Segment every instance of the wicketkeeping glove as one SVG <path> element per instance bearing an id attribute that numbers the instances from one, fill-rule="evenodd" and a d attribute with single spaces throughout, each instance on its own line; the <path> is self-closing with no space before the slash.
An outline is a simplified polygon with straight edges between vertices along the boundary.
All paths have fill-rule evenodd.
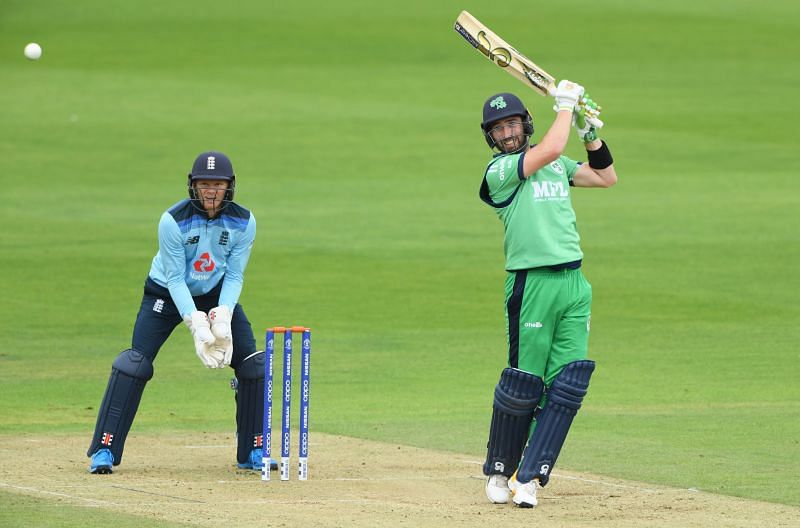
<path id="1" fill-rule="evenodd" d="M 232 343 L 232 338 L 231 321 L 232 315 L 229 309 L 225 305 L 221 305 L 210 310 L 209 314 L 209 318 L 211 325 L 211 331 L 215 339 L 214 349 L 217 353 L 221 353 L 223 357 L 221 366 L 226 366 L 230 365 L 233 350 Z"/>
<path id="2" fill-rule="evenodd" d="M 221 368 L 224 354 L 217 351 L 214 346 L 215 338 L 210 328 L 210 324 L 207 315 L 201 311 L 194 311 L 184 321 L 192 334 L 197 355 L 206 367 L 211 368 Z"/>
<path id="3" fill-rule="evenodd" d="M 555 94 L 556 104 L 554 108 L 557 111 L 566 110 L 573 111 L 584 92 L 584 88 L 576 83 L 566 80 L 561 80 L 557 86 Z"/>

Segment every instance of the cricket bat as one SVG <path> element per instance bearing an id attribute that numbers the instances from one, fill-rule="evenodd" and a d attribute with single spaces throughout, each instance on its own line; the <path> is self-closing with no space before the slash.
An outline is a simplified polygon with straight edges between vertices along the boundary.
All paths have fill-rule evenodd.
<path id="1" fill-rule="evenodd" d="M 454 28 L 466 41 L 495 64 L 543 96 L 554 96 L 556 88 L 555 78 L 525 56 L 466 11 L 462 11 L 456 20 Z M 604 123 L 597 118 L 587 116 L 587 122 L 600 129 Z"/>

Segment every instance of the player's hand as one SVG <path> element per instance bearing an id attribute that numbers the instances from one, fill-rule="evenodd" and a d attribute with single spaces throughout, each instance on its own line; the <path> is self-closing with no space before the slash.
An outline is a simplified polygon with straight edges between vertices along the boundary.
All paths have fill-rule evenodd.
<path id="1" fill-rule="evenodd" d="M 578 102 L 576 109 L 582 111 L 587 122 L 591 122 L 596 128 L 600 128 L 603 122 L 599 120 L 600 112 L 603 108 L 590 98 L 588 93 L 585 93 Z"/>
<path id="2" fill-rule="evenodd" d="M 214 349 L 223 355 L 222 366 L 226 366 L 230 365 L 233 350 L 232 343 L 232 338 L 231 321 L 232 315 L 229 309 L 225 305 L 221 305 L 209 311 L 209 318 L 211 326 L 211 331 L 215 339 Z"/>
<path id="3" fill-rule="evenodd" d="M 581 141 L 587 143 L 597 140 L 597 131 L 596 127 L 589 123 L 588 119 L 590 115 L 595 118 L 599 115 L 598 107 L 587 95 L 582 98 L 581 102 L 576 108 L 573 114 L 573 124 Z"/>
<path id="4" fill-rule="evenodd" d="M 584 88 L 579 84 L 566 80 L 561 80 L 556 88 L 555 97 L 556 101 L 555 110 L 558 111 L 564 110 L 573 111 L 575 107 L 578 103 L 584 92 Z"/>
<path id="5" fill-rule="evenodd" d="M 225 356 L 214 349 L 215 338 L 211 331 L 209 321 L 207 315 L 201 311 L 193 311 L 190 316 L 184 319 L 185 324 L 188 326 L 192 334 L 197 355 L 206 367 L 211 368 L 218 368 L 222 367 L 222 362 Z"/>

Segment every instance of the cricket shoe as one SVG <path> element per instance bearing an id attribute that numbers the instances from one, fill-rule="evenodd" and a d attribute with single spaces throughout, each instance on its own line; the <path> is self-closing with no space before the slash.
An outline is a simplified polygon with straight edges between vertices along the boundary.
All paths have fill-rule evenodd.
<path id="1" fill-rule="evenodd" d="M 485 488 L 486 494 L 490 502 L 497 504 L 504 504 L 508 503 L 511 493 L 508 483 L 508 477 L 499 474 L 495 474 L 488 477 Z"/>
<path id="2" fill-rule="evenodd" d="M 510 478 L 508 484 L 512 497 L 513 503 L 522 508 L 534 508 L 538 503 L 536 495 L 538 481 L 534 479 L 526 483 L 521 483 L 516 480 L 516 474 Z"/>
<path id="3" fill-rule="evenodd" d="M 112 467 L 114 459 L 113 455 L 109 449 L 100 449 L 93 454 L 91 458 L 91 465 L 88 471 L 93 474 L 109 474 L 113 473 Z"/>
<path id="4" fill-rule="evenodd" d="M 243 463 L 237 463 L 238 467 L 242 469 L 249 469 L 259 471 L 263 469 L 262 454 L 262 449 L 253 449 L 250 453 L 247 461 Z M 270 470 L 277 470 L 278 466 L 277 461 L 273 459 L 270 459 Z"/>

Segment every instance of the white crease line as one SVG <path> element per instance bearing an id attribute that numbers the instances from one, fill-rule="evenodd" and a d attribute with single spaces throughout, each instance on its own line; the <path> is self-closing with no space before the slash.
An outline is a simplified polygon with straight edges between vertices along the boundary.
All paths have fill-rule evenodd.
<path id="1" fill-rule="evenodd" d="M 465 477 L 433 477 L 417 476 L 415 477 L 390 477 L 370 478 L 366 477 L 362 478 L 349 478 L 345 477 L 331 478 L 327 479 L 323 478 L 313 480 L 328 481 L 353 481 L 357 482 L 361 481 L 370 482 L 399 481 L 440 481 L 463 480 L 474 478 L 469 476 Z"/>
<path id="2" fill-rule="evenodd" d="M 20 486 L 0 482 L 0 487 L 5 487 L 18 490 L 32 492 L 46 495 L 50 495 L 88 502 L 95 506 L 104 505 L 115 505 L 115 503 L 106 501 L 84 498 L 62 493 L 48 491 L 30 487 Z"/>

